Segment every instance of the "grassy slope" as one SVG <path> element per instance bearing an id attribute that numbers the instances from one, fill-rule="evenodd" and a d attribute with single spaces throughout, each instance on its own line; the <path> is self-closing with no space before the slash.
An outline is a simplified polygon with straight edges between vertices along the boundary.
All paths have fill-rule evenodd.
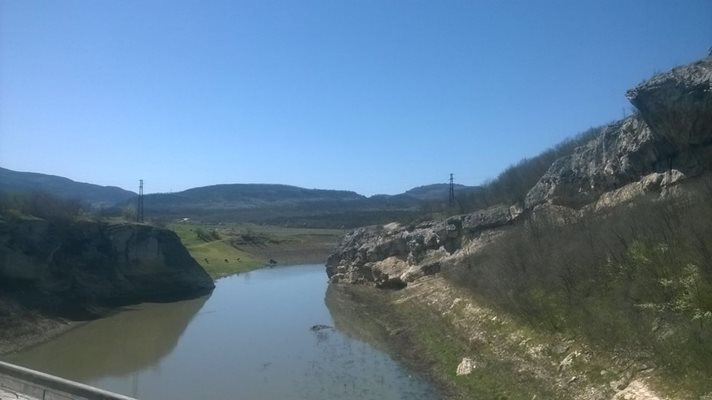
<path id="1" fill-rule="evenodd" d="M 338 328 L 393 354 L 410 367 L 424 374 L 441 389 L 444 399 L 568 399 L 589 400 L 626 398 L 631 383 L 668 394 L 673 399 L 698 399 L 683 388 L 670 388 L 661 384 L 668 380 L 658 369 L 615 349 L 590 345 L 573 337 L 531 327 L 528 323 L 512 318 L 505 312 L 487 306 L 460 289 L 450 286 L 440 278 L 430 278 L 399 291 L 384 291 L 364 286 L 332 285 L 327 292 L 326 301 Z M 457 376 L 455 372 L 463 357 L 474 359 L 476 367 L 469 375 Z M 661 399 L 651 392 L 650 400 Z"/>
<path id="2" fill-rule="evenodd" d="M 474 254 L 459 267 L 444 272 L 450 283 L 460 287 L 533 327 L 556 334 L 566 334 L 597 346 L 614 349 L 657 370 L 667 383 L 663 390 L 674 394 L 673 398 L 689 398 L 682 392 L 712 396 L 712 304 L 712 224 L 712 182 L 708 176 L 687 183 L 687 195 L 662 201 L 643 198 L 595 215 L 586 215 L 571 223 L 563 225 L 542 217 L 513 227 L 502 239 Z"/>
<path id="3" fill-rule="evenodd" d="M 290 228 L 249 224 L 222 224 L 176 223 L 167 227 L 176 232 L 190 253 L 206 270 L 214 278 L 252 270 L 269 264 L 271 258 L 281 264 L 290 263 L 313 263 L 324 262 L 338 239 L 344 232 L 340 230 L 325 229 Z M 204 232 L 217 232 L 217 237 L 206 240 L 200 238 L 198 234 L 200 230 Z"/>
<path id="4" fill-rule="evenodd" d="M 207 242 L 199 238 L 196 232 L 196 228 L 205 226 L 194 224 L 173 224 L 168 227 L 177 234 L 192 256 L 214 279 L 223 276 L 235 273 L 243 272 L 258 268 L 264 264 L 264 260 L 254 256 L 247 252 L 239 250 L 229 244 L 229 238 L 225 238 Z"/>
<path id="5" fill-rule="evenodd" d="M 335 319 L 337 327 L 393 354 L 410 367 L 425 374 L 441 391 L 445 399 L 530 399 L 534 396 L 547 399 L 564 398 L 549 388 L 550 384 L 526 369 L 524 363 L 513 362 L 511 354 L 518 350 L 504 349 L 503 339 L 511 333 L 498 326 L 488 326 L 488 331 L 493 334 L 492 340 L 497 343 L 481 343 L 471 338 L 455 325 L 464 321 L 463 316 L 450 311 L 445 313 L 428 304 L 434 295 L 432 290 L 410 289 L 393 292 L 386 292 L 367 287 L 331 286 L 326 297 L 326 302 Z M 474 357 L 478 366 L 470 376 L 456 376 L 455 371 L 463 356 Z M 473 326 L 479 326 L 488 322 L 481 319 L 466 321 Z M 440 287 L 435 297 L 446 296 L 447 291 Z"/>

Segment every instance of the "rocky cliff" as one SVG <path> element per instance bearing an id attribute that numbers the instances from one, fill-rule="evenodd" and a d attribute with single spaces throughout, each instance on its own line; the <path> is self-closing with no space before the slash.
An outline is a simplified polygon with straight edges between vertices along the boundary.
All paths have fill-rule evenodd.
<path id="1" fill-rule="evenodd" d="M 511 223 L 522 216 L 552 212 L 562 218 L 575 217 L 583 209 L 598 209 L 619 204 L 643 194 L 664 196 L 671 187 L 712 169 L 712 55 L 702 60 L 653 77 L 627 92 L 628 99 L 639 109 L 636 114 L 604 127 L 596 137 L 576 149 L 572 154 L 556 160 L 528 193 L 523 204 L 505 205 L 415 226 L 400 226 L 396 224 L 358 229 L 345 236 L 337 252 L 327 261 L 327 274 L 332 282 L 365 283 L 383 287 L 402 287 L 415 278 L 439 271 L 439 260 L 473 244 L 471 240 L 478 240 L 491 234 L 496 235 L 498 228 Z"/>
<path id="2" fill-rule="evenodd" d="M 67 310 L 72 311 L 87 305 L 118 305 L 146 301 L 161 301 L 188 298 L 207 293 L 214 288 L 212 280 L 190 255 L 173 232 L 145 225 L 99 223 L 86 221 L 76 222 L 50 222 L 38 219 L 0 220 L 0 288 L 6 294 L 11 294 L 25 303 L 45 308 L 56 308 L 59 312 Z"/>
<path id="3" fill-rule="evenodd" d="M 658 75 L 628 91 L 627 96 L 639 111 L 636 115 L 609 125 L 592 141 L 580 147 L 571 155 L 557 160 L 527 195 L 525 205 L 527 209 L 546 203 L 577 208 L 596 201 L 602 194 L 639 180 L 649 174 L 675 171 L 676 181 L 682 176 L 696 176 L 712 167 L 712 55 L 698 62 Z"/>
<path id="4" fill-rule="evenodd" d="M 415 225 L 390 224 L 357 229 L 344 236 L 337 252 L 328 259 L 326 270 L 332 285 L 326 302 L 354 315 L 359 322 L 370 327 L 409 364 L 423 369 L 452 392 L 447 398 L 490 398 L 619 399 L 646 400 L 712 398 L 710 358 L 712 338 L 712 231 L 709 222 L 712 215 L 712 57 L 653 77 L 627 93 L 638 113 L 604 127 L 587 142 L 552 163 L 519 204 L 508 204 Z"/>
<path id="5" fill-rule="evenodd" d="M 397 223 L 359 228 L 345 235 L 340 244 L 338 252 L 329 257 L 327 261 L 327 275 L 332 283 L 344 282 L 349 283 L 372 284 L 384 288 L 400 288 L 417 279 L 440 271 L 440 261 L 462 249 L 469 239 L 489 235 L 483 233 L 510 224 L 524 211 L 518 206 L 495 206 L 474 213 L 452 217 L 442 221 L 433 221 L 410 226 L 403 226 Z"/>

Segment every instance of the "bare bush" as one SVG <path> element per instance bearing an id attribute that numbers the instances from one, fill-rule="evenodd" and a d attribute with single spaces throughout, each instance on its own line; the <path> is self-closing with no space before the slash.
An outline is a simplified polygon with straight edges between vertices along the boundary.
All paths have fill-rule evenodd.
<path id="1" fill-rule="evenodd" d="M 672 370 L 687 371 L 691 366 L 701 373 L 712 374 L 712 366 L 708 361 L 712 354 L 712 270 L 710 252 L 712 248 L 712 204 L 707 196 L 702 195 L 684 200 L 668 201 L 641 200 L 631 205 L 622 206 L 605 214 L 588 214 L 570 224 L 558 224 L 547 218 L 529 218 L 509 230 L 504 237 L 470 259 L 466 267 L 450 271 L 447 278 L 473 292 L 476 296 L 543 328 L 584 336 L 605 345 L 647 349 L 655 356 L 655 361 L 669 365 Z"/>

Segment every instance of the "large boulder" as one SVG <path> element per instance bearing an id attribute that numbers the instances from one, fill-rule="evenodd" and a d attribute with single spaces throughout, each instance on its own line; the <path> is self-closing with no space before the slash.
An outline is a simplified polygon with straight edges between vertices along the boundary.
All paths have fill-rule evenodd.
<path id="1" fill-rule="evenodd" d="M 521 208 L 517 206 L 509 206 L 497 205 L 465 215 L 461 217 L 462 223 L 462 228 L 473 233 L 484 230 L 494 228 L 508 224 L 515 220 L 522 212 Z"/>
<path id="2" fill-rule="evenodd" d="M 327 261 L 326 271 L 331 283 L 367 284 L 383 288 L 401 288 L 420 278 L 440 272 L 441 266 L 439 261 L 462 248 L 462 244 L 470 236 L 478 234 L 482 231 L 512 223 L 523 211 L 517 207 L 496 206 L 473 213 L 454 216 L 445 220 L 427 222 L 412 226 L 403 226 L 397 223 L 359 228 L 348 233 L 343 237 L 335 253 L 331 255 Z"/>
<path id="3" fill-rule="evenodd" d="M 688 65 L 674 68 L 668 72 L 657 75 L 628 91 L 626 95 L 631 102 L 640 112 L 644 120 L 653 131 L 666 139 L 670 143 L 682 145 L 694 145 L 709 144 L 712 140 L 712 55 L 702 60 Z"/>
<path id="4" fill-rule="evenodd" d="M 461 239 L 461 219 L 456 219 L 435 223 L 428 223 L 407 227 L 394 223 L 381 226 L 371 226 L 357 229 L 345 235 L 334 254 L 327 261 L 327 274 L 331 283 L 352 283 L 369 284 L 385 288 L 399 288 L 405 286 L 405 279 L 412 280 L 416 277 L 435 272 L 433 268 L 422 270 L 412 269 L 431 254 L 438 252 L 446 254 L 456 249 Z"/>
<path id="5" fill-rule="evenodd" d="M 595 202 L 601 195 L 642 179 L 651 174 L 663 174 L 674 170 L 686 176 L 696 176 L 712 167 L 712 55 L 700 61 L 657 75 L 628 91 L 627 96 L 639 112 L 632 116 L 605 127 L 597 137 L 576 149 L 574 153 L 555 161 L 544 175 L 526 196 L 525 207 L 529 209 L 545 203 L 576 208 Z"/>

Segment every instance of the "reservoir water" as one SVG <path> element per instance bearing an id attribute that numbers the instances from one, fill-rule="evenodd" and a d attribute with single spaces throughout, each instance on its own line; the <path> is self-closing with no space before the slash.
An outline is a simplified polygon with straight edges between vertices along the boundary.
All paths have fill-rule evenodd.
<path id="1" fill-rule="evenodd" d="M 335 324 L 323 300 L 327 285 L 323 264 L 263 269 L 220 279 L 212 296 L 174 303 L 135 305 L 108 317 L 88 323 L 44 344 L 4 357 L 10 362 L 142 399 L 406 399 L 413 400 L 438 398 L 437 392 L 424 380 L 402 367 L 389 356 L 368 344 L 350 337 L 331 326 Z"/>

